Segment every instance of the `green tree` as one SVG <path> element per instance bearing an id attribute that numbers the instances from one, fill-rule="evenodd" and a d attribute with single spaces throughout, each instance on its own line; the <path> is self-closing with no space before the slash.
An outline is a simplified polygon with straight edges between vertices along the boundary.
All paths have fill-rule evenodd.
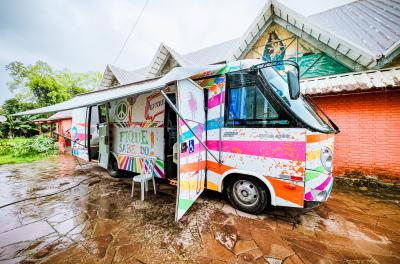
<path id="1" fill-rule="evenodd" d="M 69 99 L 79 94 L 93 90 L 100 82 L 102 78 L 102 74 L 97 72 L 88 72 L 84 73 L 72 72 L 66 69 L 61 71 L 53 70 L 46 62 L 38 61 L 34 64 L 30 65 L 26 65 L 21 62 L 16 61 L 8 64 L 6 69 L 11 77 L 11 81 L 7 83 L 8 87 L 10 91 L 17 94 L 13 98 L 6 101 L 0 108 L 0 115 L 7 116 L 7 122 L 0 124 L 0 137 L 28 136 L 37 133 L 37 126 L 32 123 L 32 120 L 44 117 L 47 115 L 40 115 L 16 117 L 11 117 L 12 114 L 27 110 L 59 103 Z"/>
<path id="2" fill-rule="evenodd" d="M 37 134 L 38 130 L 37 126 L 31 122 L 41 116 L 38 115 L 24 116 L 14 118 L 10 115 L 17 112 L 29 110 L 37 107 L 37 104 L 34 103 L 24 102 L 19 98 L 21 96 L 17 96 L 4 102 L 0 109 L 0 115 L 5 116 L 8 120 L 5 122 L 0 124 L 0 137 L 8 137 L 12 138 L 16 136 L 31 136 Z"/>
<path id="3" fill-rule="evenodd" d="M 62 102 L 69 99 L 78 94 L 90 91 L 100 83 L 102 76 L 100 73 L 96 72 L 78 73 L 70 72 L 69 70 L 57 71 L 53 70 L 46 62 L 38 61 L 32 65 L 25 65 L 20 62 L 16 61 L 8 64 L 6 68 L 12 79 L 7 85 L 12 92 L 18 91 L 24 94 L 24 96 L 29 101 L 37 103 L 40 107 Z"/>

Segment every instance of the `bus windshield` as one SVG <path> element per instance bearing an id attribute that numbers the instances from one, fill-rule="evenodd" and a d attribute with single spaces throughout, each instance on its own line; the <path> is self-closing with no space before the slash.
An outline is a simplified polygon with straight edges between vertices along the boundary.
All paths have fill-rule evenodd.
<path id="1" fill-rule="evenodd" d="M 272 88 L 273 92 L 288 106 L 293 114 L 303 122 L 312 128 L 318 131 L 325 133 L 333 133 L 334 131 L 328 124 L 317 112 L 307 100 L 301 95 L 298 99 L 294 100 L 290 98 L 289 90 L 288 85 L 285 79 L 271 67 L 261 69 L 262 74 L 265 78 Z"/>

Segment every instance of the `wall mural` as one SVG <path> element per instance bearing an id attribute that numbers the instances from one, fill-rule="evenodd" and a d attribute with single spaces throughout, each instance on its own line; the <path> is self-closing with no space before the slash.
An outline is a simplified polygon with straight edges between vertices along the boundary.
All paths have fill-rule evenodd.
<path id="1" fill-rule="evenodd" d="M 352 70 L 328 56 L 323 52 L 315 48 L 300 38 L 298 38 L 284 28 L 276 24 L 272 24 L 256 43 L 250 52 L 246 56 L 247 59 L 261 59 L 265 61 L 291 60 L 296 61 L 296 60 L 300 67 L 300 74 L 302 79 L 350 72 Z M 289 70 L 288 66 L 281 65 L 274 67 L 279 71 L 283 72 Z"/>

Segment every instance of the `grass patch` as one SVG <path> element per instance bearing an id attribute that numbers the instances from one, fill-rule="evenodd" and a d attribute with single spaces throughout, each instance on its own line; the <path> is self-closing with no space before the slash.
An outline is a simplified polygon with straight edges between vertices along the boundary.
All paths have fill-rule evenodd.
<path id="1" fill-rule="evenodd" d="M 8 155 L 0 156 L 0 165 L 8 164 L 27 163 L 28 163 L 44 159 L 50 157 L 50 155 L 46 155 L 36 154 L 37 155 L 33 155 L 21 157 L 15 157 L 11 155 Z"/>
<path id="2" fill-rule="evenodd" d="M 10 164 L 30 162 L 43 159 L 50 156 L 57 154 L 57 146 L 54 141 L 46 136 L 42 135 L 29 138 L 0 139 L 0 165 L 6 164 Z"/>

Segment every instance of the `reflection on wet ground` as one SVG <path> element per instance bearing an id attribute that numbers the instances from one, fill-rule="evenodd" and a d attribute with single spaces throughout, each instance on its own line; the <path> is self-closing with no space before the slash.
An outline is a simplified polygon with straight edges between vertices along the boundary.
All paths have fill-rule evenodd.
<path id="1" fill-rule="evenodd" d="M 11 263 L 217 263 L 329 263 L 333 262 L 360 263 L 400 263 L 400 211 L 398 199 L 387 200 L 336 189 L 327 204 L 307 212 L 284 208 L 268 209 L 265 214 L 254 216 L 233 209 L 219 193 L 206 192 L 179 223 L 174 222 L 175 188 L 164 184 L 159 185 L 160 192 L 156 195 L 149 191 L 144 202 L 137 200 L 138 191 L 133 202 L 130 197 L 130 182 L 129 178 L 113 179 L 97 166 L 85 163 L 81 168 L 72 156 L 59 156 L 49 160 L 26 164 L 0 166 L 0 206 L 26 198 L 45 195 L 68 189 L 55 195 L 29 200 L 0 208 L 0 262 Z"/>

